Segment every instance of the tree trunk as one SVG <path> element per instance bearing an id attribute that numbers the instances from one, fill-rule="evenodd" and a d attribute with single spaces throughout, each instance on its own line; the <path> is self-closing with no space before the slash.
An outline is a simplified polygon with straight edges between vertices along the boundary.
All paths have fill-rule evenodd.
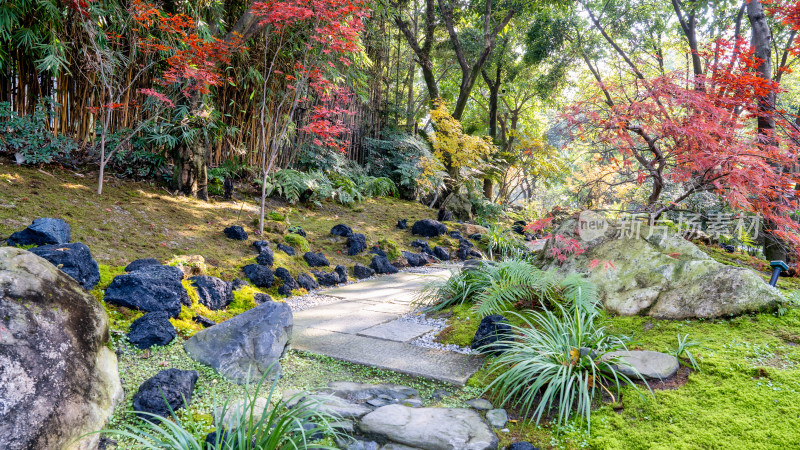
<path id="1" fill-rule="evenodd" d="M 771 56 L 772 36 L 760 0 L 751 0 L 747 5 L 747 13 L 751 26 L 751 44 L 754 50 L 754 56 L 763 62 L 755 69 L 764 80 L 772 80 Z M 772 145 L 775 124 L 773 116 L 776 95 L 772 92 L 766 96 L 758 98 L 758 131 L 759 141 L 764 145 Z M 787 254 L 786 245 L 771 231 L 776 225 L 770 221 L 765 221 L 764 228 L 764 252 L 766 260 L 778 260 L 785 261 Z"/>

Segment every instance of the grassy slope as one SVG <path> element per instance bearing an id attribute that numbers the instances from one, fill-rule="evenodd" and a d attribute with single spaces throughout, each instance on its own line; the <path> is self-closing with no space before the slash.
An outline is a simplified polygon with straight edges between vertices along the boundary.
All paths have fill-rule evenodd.
<path id="1" fill-rule="evenodd" d="M 70 171 L 48 167 L 46 171 L 0 164 L 0 239 L 26 227 L 36 217 L 59 217 L 70 223 L 73 241 L 86 243 L 101 266 L 102 280 L 92 293 L 102 301 L 103 290 L 128 262 L 139 258 L 154 257 L 165 263 L 183 255 L 203 255 L 208 265 L 207 272 L 225 279 L 244 278 L 239 267 L 255 262 L 256 254 L 251 244 L 258 239 L 253 232 L 258 210 L 254 201 L 242 202 L 213 201 L 208 203 L 184 197 L 174 197 L 164 190 L 149 184 L 111 179 L 105 186 L 103 196 L 95 195 L 95 179 L 78 176 Z M 210 430 L 212 404 L 240 391 L 240 387 L 227 382 L 209 369 L 191 360 L 182 349 L 182 339 L 177 339 L 167 346 L 143 352 L 129 346 L 123 337 L 130 323 L 140 316 L 140 312 L 105 305 L 110 315 L 114 348 L 120 352 L 120 372 L 126 395 L 111 422 L 112 427 L 130 423 L 131 398 L 142 382 L 164 368 L 195 369 L 201 374 L 191 406 L 179 414 L 201 438 Z M 329 237 L 330 227 L 342 222 L 365 234 L 369 246 L 384 238 L 394 240 L 405 250 L 414 238 L 409 231 L 398 230 L 395 226 L 398 219 L 407 218 L 410 222 L 432 216 L 434 212 L 417 203 L 387 198 L 366 201 L 350 208 L 331 203 L 312 209 L 272 202 L 269 209 L 287 216 L 287 225 L 301 225 L 307 232 L 311 250 L 325 252 L 332 265 L 343 264 L 350 268 L 357 262 L 369 264 L 370 257 L 365 255 L 347 257 L 342 239 Z M 476 396 L 476 389 L 455 389 L 442 384 L 336 361 L 326 358 L 292 352 L 282 362 L 285 371 L 277 390 L 320 387 L 331 381 L 397 382 L 419 388 L 425 398 L 436 388 L 447 388 L 454 393 L 442 401 L 444 405 L 463 406 L 463 400 Z M 292 258 L 275 249 L 275 267 L 287 267 L 294 275 L 310 270 L 300 254 Z M 227 239 L 221 230 L 230 225 L 243 225 L 251 239 L 243 242 Z M 234 314 L 236 301 L 225 312 L 205 314 L 215 320 L 224 320 Z M 432 244 L 455 244 L 448 237 L 429 240 Z M 284 241 L 281 235 L 273 233 L 264 237 L 275 243 Z M 277 298 L 273 288 L 267 291 Z"/>

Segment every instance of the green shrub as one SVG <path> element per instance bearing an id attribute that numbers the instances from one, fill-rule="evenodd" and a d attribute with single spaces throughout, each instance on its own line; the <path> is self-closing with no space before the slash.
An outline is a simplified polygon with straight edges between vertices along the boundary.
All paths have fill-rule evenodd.
<path id="1" fill-rule="evenodd" d="M 265 399 L 268 407 L 261 410 L 257 401 L 271 370 L 267 370 L 265 375 L 256 385 L 251 395 L 249 385 L 242 390 L 243 398 L 237 403 L 232 395 L 223 402 L 215 419 L 216 441 L 207 445 L 204 437 L 193 433 L 193 426 L 179 417 L 171 410 L 171 420 L 163 420 L 158 416 L 146 413 L 138 413 L 148 416 L 148 420 L 139 420 L 120 429 L 103 430 L 98 432 L 108 436 L 131 439 L 136 443 L 136 448 L 151 449 L 196 450 L 253 450 L 333 448 L 314 439 L 315 434 L 336 435 L 329 423 L 339 418 L 319 410 L 319 401 L 307 394 L 299 394 L 286 402 L 282 400 L 272 403 L 279 377 L 274 379 Z M 314 426 L 304 428 L 308 423 Z"/>
<path id="2" fill-rule="evenodd" d="M 290 233 L 284 236 L 284 239 L 287 244 L 303 253 L 308 252 L 310 248 L 309 242 L 302 236 L 290 232 Z"/>
<path id="3" fill-rule="evenodd" d="M 66 157 L 78 147 L 74 140 L 62 135 L 56 134 L 49 130 L 49 124 L 57 112 L 57 105 L 51 98 L 41 98 L 37 104 L 33 113 L 21 116 L 11 109 L 10 102 L 0 102 L 0 151 L 13 155 L 19 153 L 24 164 L 36 164 L 49 163 L 60 157 Z"/>
<path id="4" fill-rule="evenodd" d="M 510 325 L 516 335 L 503 343 L 508 347 L 500 356 L 490 362 L 489 373 L 498 375 L 486 388 L 503 406 L 509 405 L 517 408 L 525 418 L 535 418 L 537 423 L 554 411 L 559 425 L 568 420 L 574 414 L 585 419 L 586 426 L 590 429 L 591 409 L 597 392 L 608 392 L 616 402 L 622 385 L 630 385 L 638 390 L 629 377 L 618 371 L 618 366 L 627 364 L 618 358 L 605 356 L 610 352 L 626 349 L 622 339 L 606 334 L 604 328 L 596 323 L 599 314 L 596 308 L 577 308 L 566 309 L 556 304 L 557 315 L 549 310 L 524 314 L 512 313 L 522 321 L 522 326 Z"/>

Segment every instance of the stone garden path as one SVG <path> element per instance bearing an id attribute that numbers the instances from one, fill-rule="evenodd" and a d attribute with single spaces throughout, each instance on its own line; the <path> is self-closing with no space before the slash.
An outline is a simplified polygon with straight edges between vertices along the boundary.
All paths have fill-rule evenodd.
<path id="1" fill-rule="evenodd" d="M 426 284 L 437 277 L 441 278 L 449 276 L 447 268 L 432 273 L 420 274 L 402 272 L 397 274 L 380 276 L 374 279 L 328 290 L 321 293 L 341 300 L 294 313 L 294 324 L 291 345 L 296 350 L 319 354 L 354 363 L 386 369 L 406 374 L 462 385 L 481 367 L 483 360 L 477 356 L 421 347 L 410 344 L 412 340 L 431 331 L 431 327 L 405 321 L 398 321 L 399 317 L 415 309 L 413 301 Z"/>

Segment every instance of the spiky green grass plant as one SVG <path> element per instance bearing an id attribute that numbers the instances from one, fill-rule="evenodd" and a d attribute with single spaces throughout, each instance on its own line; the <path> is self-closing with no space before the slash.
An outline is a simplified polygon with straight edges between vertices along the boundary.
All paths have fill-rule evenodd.
<path id="1" fill-rule="evenodd" d="M 485 388 L 503 405 L 509 405 L 517 408 L 525 419 L 534 419 L 538 423 L 552 414 L 560 426 L 574 416 L 582 417 L 588 430 L 590 428 L 592 407 L 598 393 L 606 392 L 614 399 L 619 398 L 619 390 L 626 385 L 635 386 L 632 379 L 617 370 L 624 362 L 608 353 L 626 349 L 623 339 L 605 333 L 605 327 L 597 323 L 599 312 L 595 307 L 580 307 L 566 308 L 557 303 L 554 308 L 556 312 L 545 310 L 541 312 L 509 313 L 516 316 L 523 325 L 511 325 L 515 335 L 514 340 L 506 340 L 507 350 L 498 357 L 490 362 L 489 374 L 497 377 Z"/>
<path id="2" fill-rule="evenodd" d="M 278 379 L 273 380 L 265 398 L 267 407 L 261 407 L 257 401 L 265 384 L 266 374 L 251 392 L 248 386 L 243 389 L 244 396 L 240 402 L 230 395 L 216 411 L 214 423 L 217 432 L 215 441 L 207 443 L 196 437 L 191 423 L 182 421 L 170 407 L 171 417 L 166 419 L 156 415 L 140 412 L 146 418 L 116 429 L 104 430 L 100 432 L 105 435 L 126 438 L 135 442 L 135 448 L 143 449 L 198 450 L 266 450 L 335 449 L 314 437 L 320 434 L 330 436 L 336 434 L 329 424 L 337 418 L 319 409 L 319 401 L 307 394 L 299 394 L 286 401 L 281 400 L 273 401 Z"/>

